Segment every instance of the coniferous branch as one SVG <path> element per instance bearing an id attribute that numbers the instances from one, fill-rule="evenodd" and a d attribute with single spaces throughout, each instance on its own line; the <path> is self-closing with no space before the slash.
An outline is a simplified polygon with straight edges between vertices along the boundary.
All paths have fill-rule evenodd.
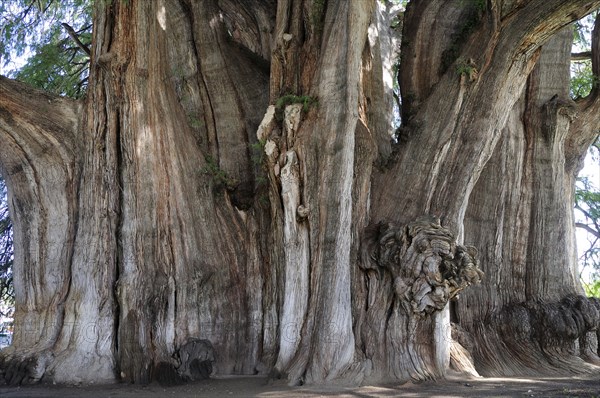
<path id="1" fill-rule="evenodd" d="M 91 52 L 89 48 L 84 44 L 81 42 L 77 34 L 72 27 L 68 24 L 63 22 L 61 24 L 65 29 L 67 33 L 76 44 L 81 49 L 89 56 L 91 56 Z"/>

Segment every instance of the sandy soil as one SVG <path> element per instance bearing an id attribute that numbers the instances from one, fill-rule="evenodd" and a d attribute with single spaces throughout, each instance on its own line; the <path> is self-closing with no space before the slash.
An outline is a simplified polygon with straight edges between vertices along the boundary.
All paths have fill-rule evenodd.
<path id="1" fill-rule="evenodd" d="M 600 378 L 513 378 L 509 379 L 491 378 L 470 379 L 453 377 L 443 381 L 414 384 L 379 386 L 365 386 L 357 388 L 346 388 L 337 386 L 323 387 L 290 387 L 280 382 L 268 383 L 265 377 L 224 377 L 172 387 L 163 387 L 157 384 L 139 386 L 123 384 L 103 385 L 69 386 L 40 385 L 21 387 L 0 387 L 0 396 L 9 398 L 24 397 L 88 397 L 93 398 L 106 397 L 110 398 L 117 397 L 255 397 L 271 398 L 286 397 L 301 397 L 310 398 L 334 396 L 352 398 L 381 397 L 437 397 L 442 398 L 463 397 L 573 397 L 600 398 Z"/>

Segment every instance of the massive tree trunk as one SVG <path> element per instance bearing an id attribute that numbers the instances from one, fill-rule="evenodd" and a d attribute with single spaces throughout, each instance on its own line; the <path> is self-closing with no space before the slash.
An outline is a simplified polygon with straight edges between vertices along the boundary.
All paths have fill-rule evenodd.
<path id="1" fill-rule="evenodd" d="M 573 232 L 569 201 L 576 167 L 597 123 L 591 117 L 596 101 L 582 103 L 582 122 L 574 122 L 561 84 L 558 101 L 547 103 L 544 42 L 565 26 L 600 5 L 600 0 L 515 2 L 411 1 L 405 14 L 400 71 L 403 125 L 395 144 L 392 127 L 389 9 L 374 1 L 318 0 L 160 1 L 96 2 L 91 74 L 87 98 L 81 103 L 53 97 L 0 77 L 0 168 L 8 184 L 15 227 L 16 328 L 14 343 L 0 358 L 3 378 L 10 383 L 50 380 L 65 382 L 123 380 L 142 383 L 200 377 L 212 371 L 221 374 L 271 374 L 296 383 L 350 382 L 442 378 L 450 361 L 450 299 L 481 279 L 475 246 L 479 247 L 486 276 L 482 286 L 455 306 L 454 314 L 478 345 L 490 338 L 502 350 L 498 327 L 484 330 L 477 325 L 490 313 L 543 300 L 566 301 L 559 311 L 591 303 L 568 295 L 579 293 L 573 275 Z M 507 351 L 507 361 L 491 363 L 480 345 L 471 352 L 489 374 L 518 370 L 520 350 Z M 579 332 L 580 347 L 590 347 L 592 319 Z M 547 45 L 563 57 L 567 39 L 564 34 Z M 526 307 L 532 317 L 549 313 L 544 303 Z M 517 233 L 492 245 L 489 240 L 515 226 Z M 503 170 L 509 177 L 496 187 L 493 178 Z M 511 295 L 495 291 L 498 279 L 504 283 Z M 552 358 L 563 359 L 561 350 L 547 351 Z M 515 127 L 523 111 L 526 126 Z M 542 221 L 554 218 L 560 230 Z"/>
<path id="2" fill-rule="evenodd" d="M 501 140 L 472 193 L 465 221 L 466 238 L 482 249 L 481 260 L 487 275 L 495 278 L 466 293 L 455 305 L 456 320 L 469 335 L 477 370 L 486 375 L 512 375 L 561 373 L 567 369 L 578 372 L 598 371 L 586 363 L 600 364 L 596 335 L 600 321 L 600 301 L 584 298 L 578 280 L 573 213 L 570 208 L 574 198 L 574 183 L 587 149 L 597 135 L 599 101 L 597 88 L 587 98 L 576 103 L 569 99 L 569 67 L 572 37 L 571 29 L 565 29 L 543 46 L 541 56 L 524 89 L 521 97 L 512 110 L 503 131 Z M 593 69 L 597 71 L 600 27 L 597 22 L 593 37 Z"/>

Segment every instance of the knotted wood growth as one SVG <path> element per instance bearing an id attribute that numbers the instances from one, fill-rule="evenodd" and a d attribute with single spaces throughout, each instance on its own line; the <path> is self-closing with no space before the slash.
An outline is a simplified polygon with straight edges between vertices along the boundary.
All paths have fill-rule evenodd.
<path id="1" fill-rule="evenodd" d="M 442 375 L 450 353 L 445 349 L 437 350 L 430 344 L 432 339 L 442 346 L 449 341 L 449 324 L 444 310 L 449 300 L 469 285 L 480 282 L 483 274 L 478 267 L 475 248 L 458 245 L 452 232 L 441 226 L 439 219 L 432 217 L 423 217 L 401 228 L 392 224 L 379 224 L 369 229 L 366 234 L 361 267 L 367 287 L 367 300 L 363 316 L 362 342 L 365 346 L 365 355 L 373 364 L 373 377 L 380 378 L 421 379 L 434 378 Z M 386 341 L 385 345 L 377 344 L 378 341 Z"/>
<path id="2" fill-rule="evenodd" d="M 364 254 L 370 256 L 362 267 L 365 271 L 378 270 L 375 276 L 381 277 L 383 272 L 388 272 L 393 280 L 395 298 L 401 301 L 404 313 L 422 316 L 444 309 L 448 301 L 469 285 L 480 282 L 483 275 L 482 271 L 478 268 L 477 251 L 474 247 L 457 245 L 455 235 L 441 225 L 439 219 L 427 217 L 418 220 L 405 227 L 397 227 L 391 224 L 379 224 L 371 232 L 375 235 L 370 238 L 374 240 Z M 373 303 L 373 296 L 369 294 L 369 302 Z M 369 293 L 375 294 L 376 290 Z"/>

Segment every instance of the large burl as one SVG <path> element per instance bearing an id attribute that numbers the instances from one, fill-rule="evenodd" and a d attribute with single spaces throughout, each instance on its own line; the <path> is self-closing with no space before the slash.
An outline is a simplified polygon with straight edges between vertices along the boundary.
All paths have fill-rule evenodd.
<path id="1" fill-rule="evenodd" d="M 478 268 L 477 251 L 474 247 L 457 245 L 454 233 L 441 226 L 439 219 L 428 216 L 419 219 L 403 227 L 380 223 L 367 232 L 362 269 L 378 270 L 378 274 L 389 271 L 393 279 L 393 287 L 396 298 L 401 301 L 402 306 L 407 313 L 420 314 L 430 314 L 443 309 L 448 301 L 469 285 L 480 282 L 483 272 Z"/>
<path id="2" fill-rule="evenodd" d="M 357 344 L 364 348 L 365 377 L 367 381 L 423 380 L 443 377 L 450 360 L 450 334 L 449 311 L 444 311 L 449 300 L 469 285 L 479 282 L 483 275 L 477 264 L 475 248 L 457 245 L 455 234 L 441 226 L 439 219 L 432 217 L 425 217 L 401 227 L 388 223 L 380 223 L 369 228 L 363 237 L 362 256 L 360 264 L 365 302 L 357 308 L 355 327 L 357 331 Z"/>

